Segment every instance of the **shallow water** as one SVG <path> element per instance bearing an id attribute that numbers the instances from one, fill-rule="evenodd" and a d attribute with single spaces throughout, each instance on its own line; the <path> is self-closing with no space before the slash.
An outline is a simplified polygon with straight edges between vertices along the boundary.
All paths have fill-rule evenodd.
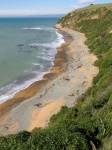
<path id="1" fill-rule="evenodd" d="M 64 44 L 64 39 L 62 35 L 58 32 L 58 30 L 53 28 L 53 27 L 56 23 L 58 19 L 59 18 L 1 18 L 0 21 L 0 103 L 1 103 L 8 99 L 13 97 L 16 93 L 23 89 L 27 87 L 32 83 L 38 80 L 40 80 L 45 73 L 49 72 L 50 68 L 52 67 L 54 58 L 56 53 L 56 47 L 59 47 L 63 42 Z"/>

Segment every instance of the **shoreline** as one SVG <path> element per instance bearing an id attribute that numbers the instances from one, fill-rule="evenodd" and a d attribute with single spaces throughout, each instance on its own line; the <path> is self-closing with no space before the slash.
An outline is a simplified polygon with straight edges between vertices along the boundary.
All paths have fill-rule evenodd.
<path id="1" fill-rule="evenodd" d="M 0 116 L 3 115 L 12 109 L 17 106 L 22 102 L 27 99 L 32 97 L 36 95 L 36 94 L 45 83 L 46 85 L 48 81 L 49 82 L 52 78 L 52 80 L 58 76 L 56 75 L 60 73 L 58 72 L 63 72 L 63 66 L 67 61 L 66 51 L 63 49 L 68 45 L 69 45 L 72 40 L 72 38 L 66 33 L 61 30 L 60 30 L 57 28 L 61 34 L 65 37 L 67 37 L 67 39 L 61 46 L 56 48 L 57 50 L 57 52 L 54 59 L 54 65 L 51 67 L 50 72 L 45 74 L 42 78 L 42 79 L 35 82 L 30 85 L 26 88 L 16 93 L 13 98 L 9 99 L 4 102 L 0 104 Z"/>
<path id="2" fill-rule="evenodd" d="M 1 107 L 5 109 L 2 109 L 1 114 L 3 114 L 3 112 L 9 112 L 5 114 L 0 118 L 0 135 L 6 135 L 15 133 L 19 131 L 26 130 L 31 131 L 36 127 L 40 127 L 42 128 L 47 127 L 48 124 L 51 116 L 56 113 L 60 110 L 62 106 L 66 105 L 66 106 L 70 107 L 74 106 L 80 96 L 91 86 L 93 77 L 98 73 L 98 68 L 93 65 L 94 63 L 97 59 L 94 55 L 89 53 L 89 51 L 88 47 L 84 44 L 86 40 L 86 38 L 84 34 L 69 29 L 61 28 L 60 25 L 56 25 L 56 28 L 69 37 L 69 41 L 68 41 L 60 46 L 62 47 L 57 48 L 57 53 L 55 59 L 55 64 L 52 68 L 49 74 L 46 74 L 41 81 L 37 84 L 35 83 L 32 85 L 26 90 L 19 93 L 15 99 L 9 101 L 9 103 L 3 107 Z M 11 111 L 6 110 L 5 106 L 9 106 L 10 109 L 13 108 Z M 14 105 L 12 106 L 13 102 L 19 100 L 19 102 Z M 25 100 L 21 103 L 22 99 L 23 96 Z M 35 90 L 36 91 L 31 91 L 31 89 Z M 33 97 L 29 96 L 33 95 Z"/>

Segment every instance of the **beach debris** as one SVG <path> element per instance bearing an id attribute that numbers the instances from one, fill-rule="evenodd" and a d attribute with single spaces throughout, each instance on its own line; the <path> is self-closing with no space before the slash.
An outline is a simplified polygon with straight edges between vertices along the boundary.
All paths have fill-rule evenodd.
<path id="1" fill-rule="evenodd" d="M 82 64 L 77 67 L 77 68 L 81 68 L 82 66 Z"/>
<path id="2" fill-rule="evenodd" d="M 62 78 L 68 81 L 69 81 L 71 80 L 67 77 L 64 77 Z"/>
<path id="3" fill-rule="evenodd" d="M 82 84 L 82 86 L 85 86 L 87 83 L 87 81 L 84 81 Z"/>
<path id="4" fill-rule="evenodd" d="M 36 104 L 33 106 L 40 107 L 38 108 L 42 107 L 42 104 L 40 103 Z"/>
<path id="5" fill-rule="evenodd" d="M 8 127 L 6 125 L 5 129 L 8 130 Z"/>
<path id="6" fill-rule="evenodd" d="M 40 98 L 44 95 L 40 95 L 39 98 Z"/>
<path id="7" fill-rule="evenodd" d="M 68 96 L 76 96 L 72 93 L 72 94 Z"/>

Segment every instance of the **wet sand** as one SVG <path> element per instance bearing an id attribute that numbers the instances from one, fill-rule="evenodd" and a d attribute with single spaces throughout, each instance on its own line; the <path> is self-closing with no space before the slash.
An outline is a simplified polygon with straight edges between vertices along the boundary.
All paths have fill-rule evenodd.
<path id="1" fill-rule="evenodd" d="M 48 124 L 49 120 L 52 115 L 57 113 L 63 105 L 67 105 L 68 107 L 72 107 L 77 101 L 78 97 L 79 97 L 91 86 L 93 77 L 98 73 L 98 68 L 97 68 L 93 65 L 96 59 L 98 59 L 94 55 L 89 53 L 89 51 L 88 47 L 84 45 L 86 38 L 83 33 L 81 33 L 67 29 L 64 29 L 60 27 L 60 25 L 55 26 L 60 29 L 64 34 L 68 36 L 69 34 L 69 40 L 61 46 L 62 47 L 57 48 L 57 52 L 54 63 L 55 64 L 52 68 L 49 74 L 44 75 L 43 79 L 40 81 L 38 81 L 33 84 L 26 89 L 16 94 L 14 98 L 0 105 L 0 133 L 1 135 L 5 135 L 15 133 L 22 130 L 26 130 L 30 131 L 35 127 L 46 127 Z M 4 120 L 5 117 L 5 122 Z"/>

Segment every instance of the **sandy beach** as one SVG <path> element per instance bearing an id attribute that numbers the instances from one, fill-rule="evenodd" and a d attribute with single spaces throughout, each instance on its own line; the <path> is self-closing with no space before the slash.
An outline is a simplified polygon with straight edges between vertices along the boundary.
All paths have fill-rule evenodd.
<path id="1" fill-rule="evenodd" d="M 62 106 L 66 105 L 66 106 L 70 107 L 74 106 L 75 103 L 77 103 L 78 98 L 91 86 L 93 77 L 98 73 L 98 68 L 94 66 L 94 62 L 98 59 L 94 55 L 90 53 L 88 47 L 84 44 L 86 40 L 86 38 L 84 34 L 69 29 L 61 28 L 60 25 L 56 25 L 56 29 L 57 28 L 62 31 L 65 36 L 69 36 L 69 40 L 65 43 L 60 46 L 62 47 L 57 48 L 57 53 L 55 58 L 54 65 L 50 71 L 50 73 L 45 75 L 41 81 L 38 81 L 31 85 L 31 86 L 15 95 L 16 96 L 12 99 L 7 101 L 0 105 L 0 135 L 6 135 L 15 133 L 19 131 L 26 130 L 30 131 L 36 127 L 43 127 L 41 128 L 47 127 L 50 117 L 54 114 L 56 114 L 60 110 Z"/>

